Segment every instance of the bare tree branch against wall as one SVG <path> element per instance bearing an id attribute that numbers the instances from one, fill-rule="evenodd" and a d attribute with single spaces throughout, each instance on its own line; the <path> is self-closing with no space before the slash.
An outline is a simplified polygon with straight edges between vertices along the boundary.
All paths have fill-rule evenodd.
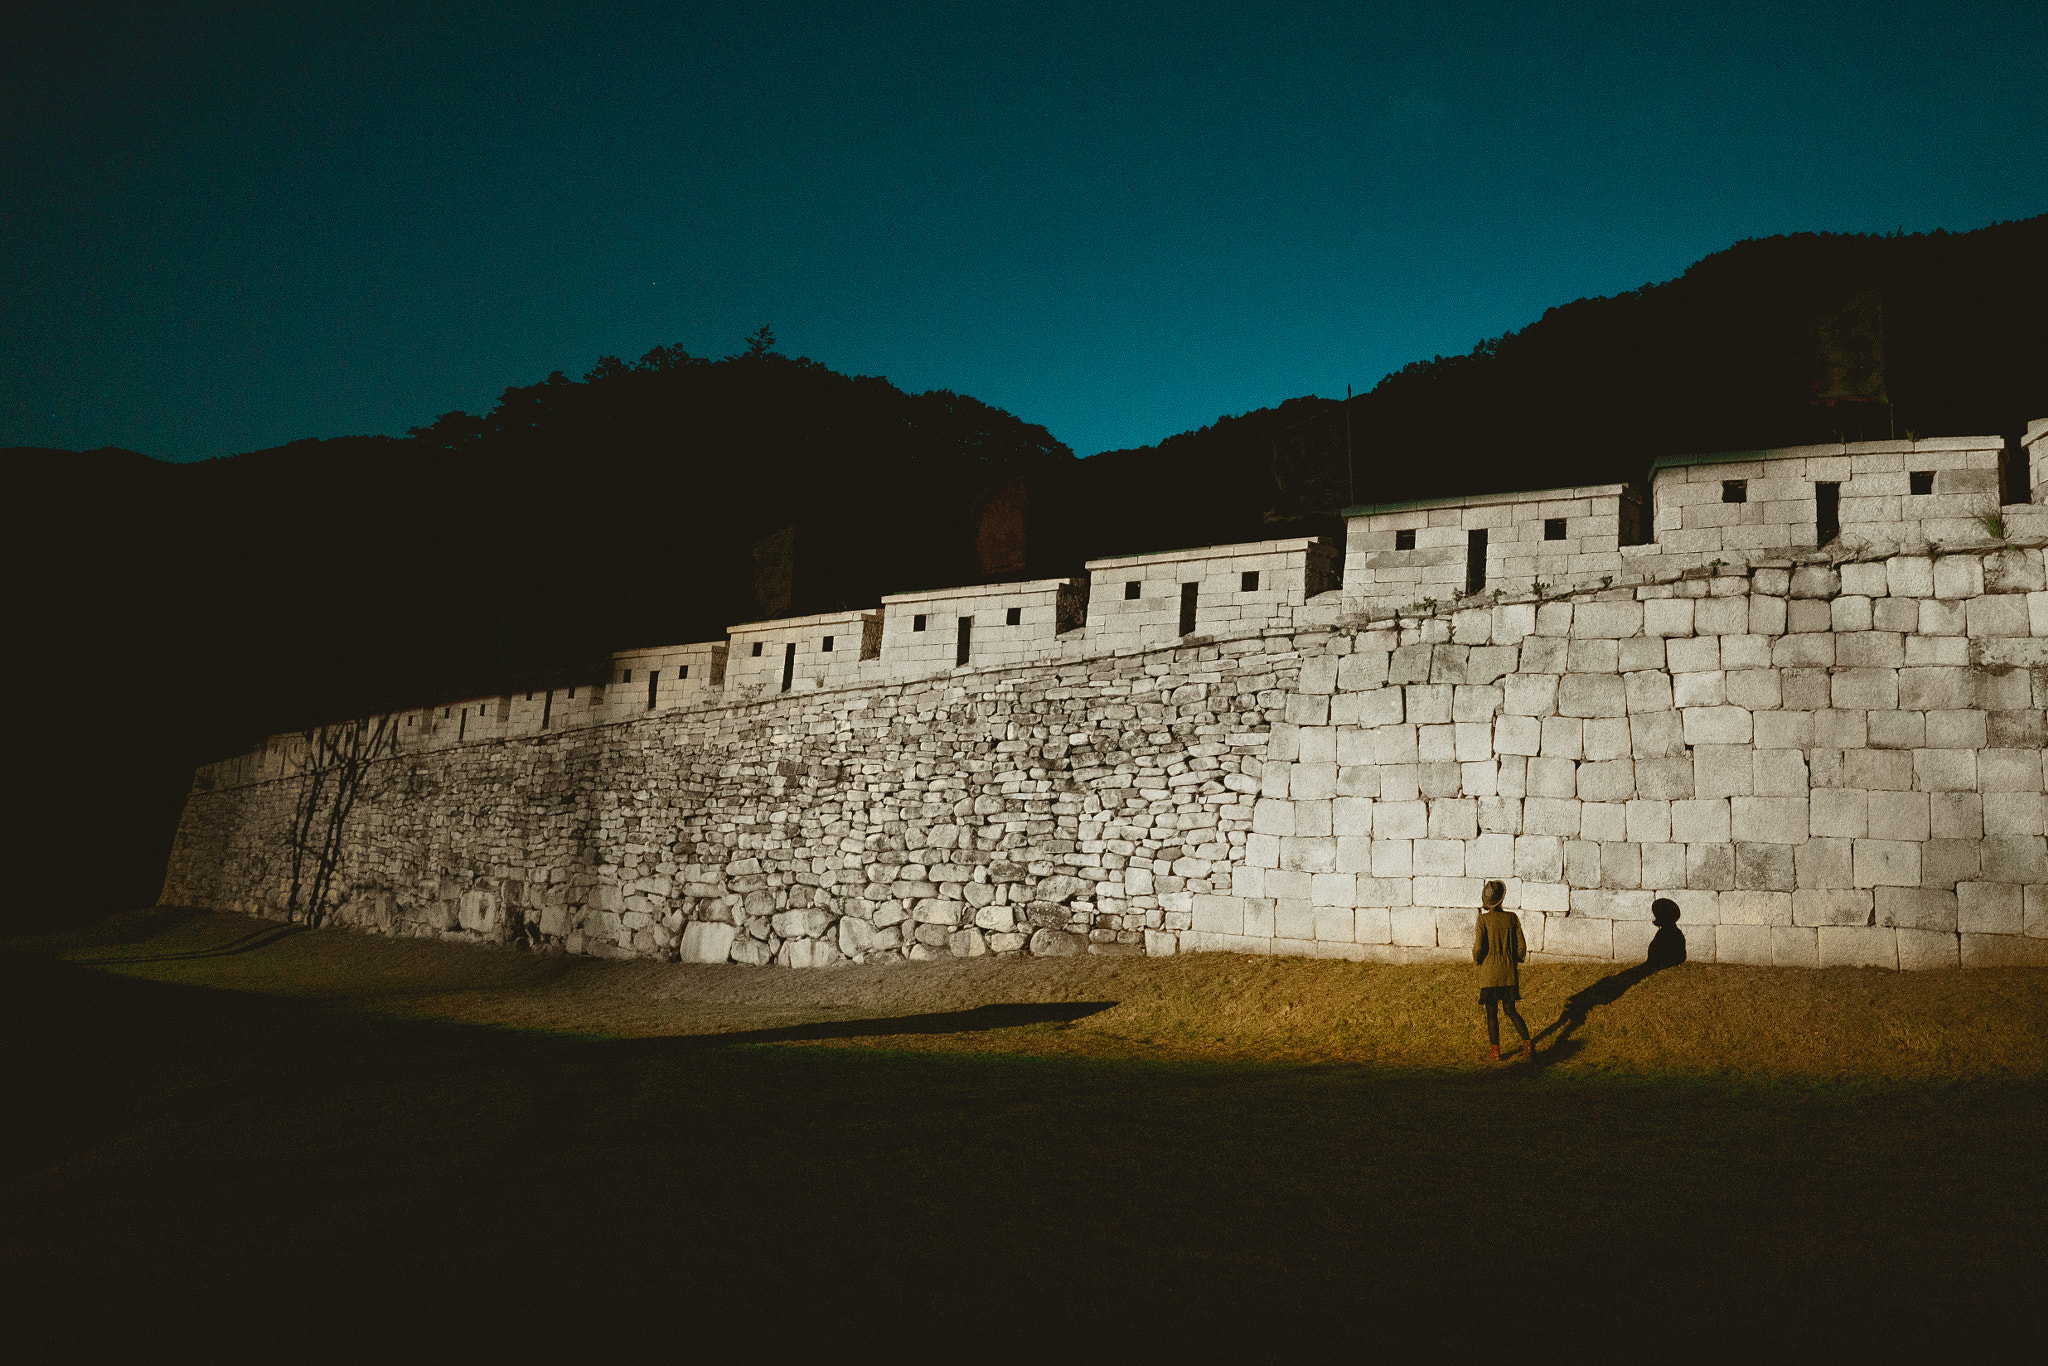
<path id="1" fill-rule="evenodd" d="M 339 724 L 306 733 L 307 751 L 287 842 L 290 859 L 290 880 L 286 911 L 287 919 L 318 927 L 331 911 L 335 876 L 341 860 L 348 820 L 363 791 L 374 762 L 392 751 L 396 740 L 391 716 L 374 720 Z"/>

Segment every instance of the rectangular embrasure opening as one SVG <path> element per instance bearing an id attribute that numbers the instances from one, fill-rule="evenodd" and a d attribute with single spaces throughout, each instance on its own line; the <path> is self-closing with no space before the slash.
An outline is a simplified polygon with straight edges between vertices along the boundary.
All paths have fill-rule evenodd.
<path id="1" fill-rule="evenodd" d="M 956 645 L 956 667 L 967 665 L 971 656 L 971 639 L 973 618 L 969 616 L 958 617 Z"/>
<path id="2" fill-rule="evenodd" d="M 1838 482 L 1816 482 L 1815 487 L 1816 517 L 1816 546 L 1827 546 L 1839 536 L 1839 504 L 1840 486 Z"/>
<path id="3" fill-rule="evenodd" d="M 1395 531 L 1395 550 L 1411 550 L 1415 548 L 1416 540 L 1416 532 L 1412 529 Z"/>
<path id="4" fill-rule="evenodd" d="M 1191 582 L 1182 584 L 1180 598 L 1179 634 L 1184 636 L 1195 633 L 1197 615 L 1198 583 Z"/>
<path id="5" fill-rule="evenodd" d="M 1468 545 L 1465 592 L 1469 595 L 1481 591 L 1486 583 L 1486 557 L 1488 534 L 1485 529 L 1468 530 Z"/>
<path id="6" fill-rule="evenodd" d="M 786 692 L 790 689 L 793 679 L 796 646 L 795 642 L 789 642 L 785 647 L 781 684 L 781 690 Z"/>

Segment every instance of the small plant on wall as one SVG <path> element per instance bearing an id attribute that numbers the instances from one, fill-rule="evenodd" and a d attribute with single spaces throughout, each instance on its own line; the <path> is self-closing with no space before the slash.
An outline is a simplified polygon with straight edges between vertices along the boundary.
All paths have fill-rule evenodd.
<path id="1" fill-rule="evenodd" d="M 2011 548 L 2010 532 L 2000 510 L 1995 507 L 1979 514 L 1977 519 L 1991 539 L 1998 541 L 2007 548 Z"/>

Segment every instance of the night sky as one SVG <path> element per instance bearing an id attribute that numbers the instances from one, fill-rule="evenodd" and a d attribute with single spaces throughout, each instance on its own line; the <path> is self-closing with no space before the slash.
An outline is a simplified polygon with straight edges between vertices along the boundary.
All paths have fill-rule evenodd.
<path id="1" fill-rule="evenodd" d="M 473 6 L 23 6 L 0 43 L 0 446 L 129 447 L 166 459 L 202 459 L 313 436 L 401 432 L 454 408 L 486 412 L 502 389 L 665 343 L 722 356 L 768 322 L 786 351 L 916 390 L 951 387 L 1043 424 L 1080 454 L 1138 444 L 1306 392 L 1329 395 L 1536 319 L 1546 306 L 1662 280 L 1741 238 L 1797 231 L 1963 230 L 2048 210 L 2048 6 L 2032 3 L 1707 6 L 1349 5 L 538 5 L 513 1 Z"/>

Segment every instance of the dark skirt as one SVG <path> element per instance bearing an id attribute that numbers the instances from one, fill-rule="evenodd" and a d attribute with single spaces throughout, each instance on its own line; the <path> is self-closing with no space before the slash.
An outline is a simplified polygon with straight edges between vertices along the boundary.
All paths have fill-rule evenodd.
<path id="1" fill-rule="evenodd" d="M 1479 1002 L 1482 1006 L 1492 1002 L 1515 1002 L 1519 1000 L 1519 987 L 1514 985 L 1481 987 L 1479 994 Z"/>

